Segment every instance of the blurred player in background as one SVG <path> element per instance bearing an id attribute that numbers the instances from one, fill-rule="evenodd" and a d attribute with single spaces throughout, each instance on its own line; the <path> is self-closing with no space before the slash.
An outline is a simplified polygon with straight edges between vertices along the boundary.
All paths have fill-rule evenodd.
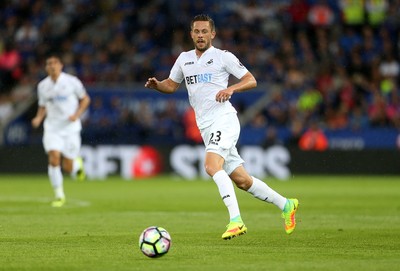
<path id="1" fill-rule="evenodd" d="M 232 53 L 212 47 L 212 41 L 216 34 L 214 22 L 208 15 L 197 15 L 191 22 L 191 35 L 195 49 L 190 51 L 181 53 L 171 70 L 169 78 L 161 81 L 153 77 L 148 79 L 144 86 L 167 94 L 175 92 L 182 81 L 185 81 L 189 96 L 189 101 L 195 112 L 197 125 L 201 133 L 206 148 L 205 165 L 205 170 L 213 179 L 218 187 L 220 195 L 228 210 L 230 219 L 227 229 L 222 235 L 222 239 L 230 239 L 247 232 L 247 228 L 242 220 L 232 180 L 239 188 L 251 193 L 256 198 L 273 204 L 283 211 L 282 216 L 285 222 L 285 229 L 288 234 L 292 233 L 296 226 L 295 215 L 299 204 L 297 199 L 287 199 L 279 194 L 262 181 L 248 174 L 243 166 L 244 162 L 238 153 L 236 146 L 240 132 L 240 126 L 236 111 L 229 100 L 234 93 L 248 90 L 257 86 L 256 79 L 240 62 Z M 228 81 L 231 74 L 240 81 L 228 87 Z"/>
<path id="2" fill-rule="evenodd" d="M 80 158 L 81 138 L 80 132 L 82 128 L 80 117 L 88 107 L 90 103 L 90 99 L 81 81 L 76 77 L 62 71 L 63 65 L 60 57 L 51 54 L 46 60 L 46 64 L 45 68 L 48 76 L 38 83 L 38 110 L 36 115 L 32 120 L 32 126 L 37 129 L 44 119 L 43 145 L 48 157 L 48 175 L 55 194 L 55 199 L 52 203 L 52 207 L 60 207 L 64 205 L 66 201 L 63 186 L 63 180 L 62 169 L 73 177 L 81 180 L 85 180 L 85 173 L 81 156 Z"/>

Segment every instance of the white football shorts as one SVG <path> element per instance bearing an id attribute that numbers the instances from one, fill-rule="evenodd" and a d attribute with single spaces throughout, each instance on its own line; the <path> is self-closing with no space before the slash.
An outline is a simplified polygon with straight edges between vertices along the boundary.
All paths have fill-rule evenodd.
<path id="1" fill-rule="evenodd" d="M 223 167 L 229 176 L 236 168 L 244 163 L 244 161 L 240 156 L 237 150 L 236 146 L 240 133 L 240 124 L 236 113 L 228 113 L 219 117 L 208 127 L 201 130 L 201 134 L 206 148 L 206 152 L 211 152 L 219 154 L 220 156 L 224 158 L 225 162 Z"/>
<path id="2" fill-rule="evenodd" d="M 63 156 L 70 159 L 74 159 L 79 156 L 80 152 L 81 144 L 81 137 L 80 132 L 75 132 L 68 135 L 60 134 L 56 132 L 44 132 L 43 139 L 43 145 L 47 154 L 50 151 L 55 150 L 61 152 Z"/>

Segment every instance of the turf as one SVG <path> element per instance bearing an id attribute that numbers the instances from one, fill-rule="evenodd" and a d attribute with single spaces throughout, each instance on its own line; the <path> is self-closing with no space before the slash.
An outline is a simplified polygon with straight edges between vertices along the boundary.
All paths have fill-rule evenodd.
<path id="1" fill-rule="evenodd" d="M 248 228 L 248 234 L 224 242 L 220 237 L 228 221 L 227 212 L 212 181 L 188 181 L 166 176 L 137 181 L 125 181 L 113 176 L 105 181 L 74 182 L 66 178 L 67 205 L 61 208 L 52 208 L 49 204 L 52 198 L 52 192 L 46 175 L 12 176 L 0 175 L 0 270 L 147 270 L 196 270 L 201 271 L 238 270 L 393 270 L 400 265 L 400 178 L 396 177 L 296 176 L 288 182 L 269 180 L 269 185 L 286 196 L 296 197 L 301 201 L 297 217 L 298 225 L 296 230 L 290 237 L 285 234 L 280 212 L 276 207 L 257 200 L 243 191 L 237 191 L 243 218 Z M 157 259 L 146 258 L 138 248 L 138 238 L 142 230 L 151 224 L 165 227 L 172 235 L 172 246 L 167 255 Z"/>

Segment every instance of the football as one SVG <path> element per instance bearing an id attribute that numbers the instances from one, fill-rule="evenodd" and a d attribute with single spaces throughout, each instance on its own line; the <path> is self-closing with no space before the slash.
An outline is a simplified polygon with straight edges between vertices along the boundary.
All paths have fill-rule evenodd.
<path id="1" fill-rule="evenodd" d="M 171 244 L 171 239 L 170 235 L 167 230 L 161 227 L 156 226 L 152 226 L 145 229 L 141 234 L 139 238 L 139 247 L 143 254 L 149 257 L 154 258 L 160 257 L 164 255 L 169 251 Z"/>

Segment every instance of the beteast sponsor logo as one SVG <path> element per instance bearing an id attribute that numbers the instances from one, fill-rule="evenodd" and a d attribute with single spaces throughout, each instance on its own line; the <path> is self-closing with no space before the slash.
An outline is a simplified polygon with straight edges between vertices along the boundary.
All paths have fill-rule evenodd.
<path id="1" fill-rule="evenodd" d="M 212 76 L 212 74 L 210 73 L 206 73 L 202 74 L 199 74 L 186 76 L 185 79 L 187 84 L 190 85 L 200 83 L 206 83 L 211 82 Z"/>

